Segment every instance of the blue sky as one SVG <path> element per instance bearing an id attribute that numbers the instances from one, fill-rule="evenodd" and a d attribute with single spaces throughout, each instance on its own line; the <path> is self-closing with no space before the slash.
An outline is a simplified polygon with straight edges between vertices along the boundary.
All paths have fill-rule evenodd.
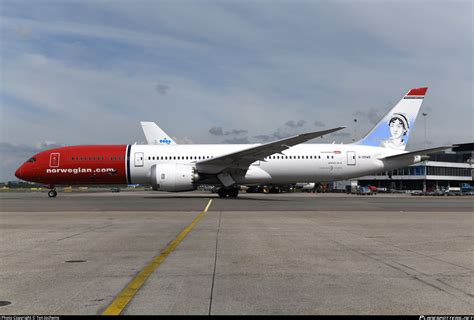
<path id="1" fill-rule="evenodd" d="M 430 145 L 473 141 L 473 4 L 469 1 L 207 1 L 44 1 L 0 1 L 1 80 L 0 180 L 13 179 L 13 170 L 32 153 L 47 146 L 85 144 L 125 144 L 144 140 L 138 121 L 155 121 L 180 143 L 261 142 L 289 135 L 342 125 L 350 126 L 344 132 L 324 138 L 323 142 L 349 142 L 360 137 L 412 87 L 428 86 L 429 90 L 422 109 L 427 114 L 427 140 Z M 412 133 L 409 149 L 423 147 L 423 121 L 419 119 Z"/>

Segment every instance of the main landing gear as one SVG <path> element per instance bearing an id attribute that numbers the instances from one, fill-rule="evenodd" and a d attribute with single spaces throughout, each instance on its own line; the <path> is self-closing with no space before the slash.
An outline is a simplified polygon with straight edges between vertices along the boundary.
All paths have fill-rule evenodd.
<path id="1" fill-rule="evenodd" d="M 50 187 L 50 191 L 48 192 L 48 196 L 51 198 L 53 198 L 57 196 L 57 192 L 54 186 L 50 186 L 49 189 Z"/>
<path id="2" fill-rule="evenodd" d="M 236 187 L 227 188 L 223 187 L 218 190 L 218 192 L 217 192 L 220 198 L 224 198 L 228 196 L 230 198 L 237 198 L 239 193 L 239 189 Z"/>

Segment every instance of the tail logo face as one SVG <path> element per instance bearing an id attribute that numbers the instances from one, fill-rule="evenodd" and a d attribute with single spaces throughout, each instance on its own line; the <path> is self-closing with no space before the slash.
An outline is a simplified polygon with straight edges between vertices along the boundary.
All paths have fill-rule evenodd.
<path id="1" fill-rule="evenodd" d="M 427 91 L 427 88 L 413 88 L 386 114 L 364 138 L 357 142 L 357 144 L 372 146 L 377 146 L 404 151 L 410 136 L 410 132 L 413 128 L 415 120 L 419 111 L 425 95 Z"/>
<path id="2" fill-rule="evenodd" d="M 394 149 L 404 150 L 406 145 L 406 141 L 405 136 L 409 135 L 409 121 L 407 116 L 403 113 L 394 113 L 391 117 L 388 124 L 390 131 L 390 138 L 386 140 L 382 141 L 381 146 Z"/>

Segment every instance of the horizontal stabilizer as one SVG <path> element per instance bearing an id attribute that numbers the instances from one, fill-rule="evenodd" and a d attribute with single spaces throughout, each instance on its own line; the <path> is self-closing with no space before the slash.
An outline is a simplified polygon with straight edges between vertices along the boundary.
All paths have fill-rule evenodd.
<path id="1" fill-rule="evenodd" d="M 420 150 L 409 152 L 394 155 L 386 156 L 378 158 L 380 160 L 392 160 L 399 159 L 410 158 L 414 156 L 420 156 L 427 155 L 438 152 L 453 148 L 454 146 L 452 145 L 450 146 L 445 146 L 427 149 Z"/>

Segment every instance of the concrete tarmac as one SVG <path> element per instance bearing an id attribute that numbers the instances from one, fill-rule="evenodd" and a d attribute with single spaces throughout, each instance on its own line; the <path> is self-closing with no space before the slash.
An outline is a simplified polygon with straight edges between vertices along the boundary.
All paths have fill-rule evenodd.
<path id="1" fill-rule="evenodd" d="M 119 193 L 60 193 L 56 199 L 49 199 L 45 193 L 0 193 L 0 314 L 101 314 L 125 286 L 187 226 L 204 209 L 210 198 L 214 199 L 208 211 L 182 242 L 154 272 L 124 310 L 126 314 L 474 314 L 474 240 L 474 197 L 450 197 L 434 198 L 386 195 L 364 196 L 312 194 L 241 194 L 239 199 L 219 199 L 213 194 L 202 192 L 175 194 L 147 192 L 123 192 Z"/>

